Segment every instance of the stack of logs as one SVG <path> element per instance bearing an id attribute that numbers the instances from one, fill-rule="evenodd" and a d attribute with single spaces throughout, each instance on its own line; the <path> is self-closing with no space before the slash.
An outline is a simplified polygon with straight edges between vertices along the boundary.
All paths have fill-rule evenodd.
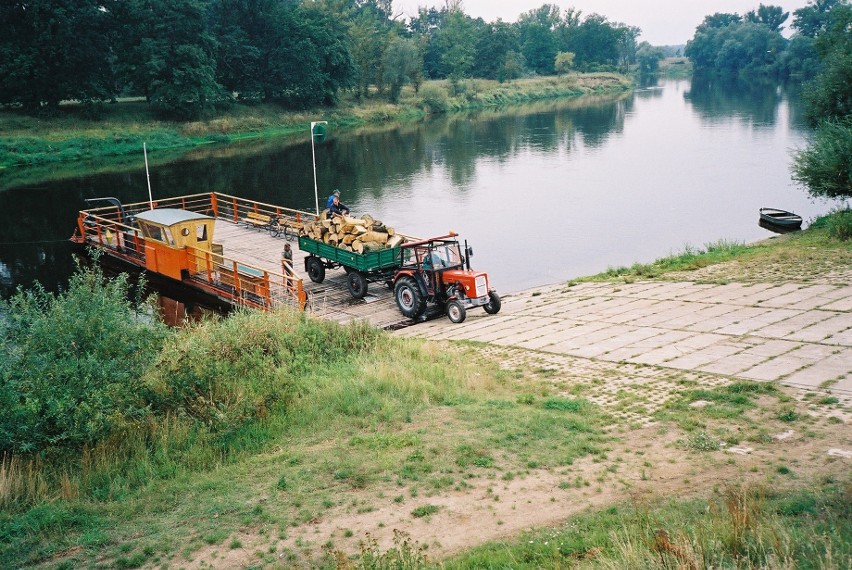
<path id="1" fill-rule="evenodd" d="M 396 233 L 392 227 L 387 227 L 381 222 L 366 214 L 359 218 L 336 215 L 329 219 L 323 216 L 311 224 L 305 224 L 302 229 L 302 234 L 312 239 L 337 247 L 360 254 L 366 252 L 396 247 L 404 242 L 404 238 Z"/>

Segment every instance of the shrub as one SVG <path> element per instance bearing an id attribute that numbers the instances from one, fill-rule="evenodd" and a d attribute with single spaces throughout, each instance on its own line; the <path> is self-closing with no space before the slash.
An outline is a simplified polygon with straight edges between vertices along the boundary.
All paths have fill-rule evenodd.
<path id="1" fill-rule="evenodd" d="M 71 279 L 67 293 L 54 296 L 38 286 L 29 291 L 20 291 L 0 308 L 6 316 L 0 322 L 0 451 L 31 453 L 54 447 L 78 448 L 101 440 L 117 425 L 143 417 L 147 413 L 142 397 L 142 387 L 138 380 L 139 374 L 156 355 L 165 334 L 165 328 L 150 318 L 139 318 L 140 302 L 128 302 L 130 288 L 126 274 L 106 282 L 97 264 L 92 268 L 79 268 Z"/>
<path id="2" fill-rule="evenodd" d="M 852 210 L 848 209 L 839 211 L 834 213 L 826 219 L 825 224 L 828 234 L 832 238 L 844 241 L 852 239 Z"/>
<path id="3" fill-rule="evenodd" d="M 449 108 L 449 101 L 447 92 L 442 88 L 436 85 L 429 84 L 420 89 L 420 106 L 426 111 L 430 113 L 445 113 Z"/>
<path id="4" fill-rule="evenodd" d="M 345 328 L 333 323 L 310 319 L 294 312 L 239 312 L 226 319 L 205 322 L 187 327 L 177 332 L 166 344 L 158 360 L 145 377 L 153 409 L 159 414 L 173 413 L 196 420 L 215 431 L 234 430 L 251 421 L 265 416 L 273 405 L 286 402 L 297 393 L 299 381 L 320 363 L 331 363 L 353 353 L 373 347 L 381 332 L 367 325 L 352 325 Z"/>

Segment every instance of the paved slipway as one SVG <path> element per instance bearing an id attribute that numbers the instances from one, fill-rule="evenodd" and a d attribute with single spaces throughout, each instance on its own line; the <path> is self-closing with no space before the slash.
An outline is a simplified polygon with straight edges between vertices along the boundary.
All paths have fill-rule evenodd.
<path id="1" fill-rule="evenodd" d="M 759 381 L 771 381 L 806 390 L 830 390 L 848 406 L 852 401 L 852 284 L 852 278 L 823 283 L 738 283 L 716 284 L 660 281 L 565 284 L 541 287 L 504 297 L 501 313 L 493 316 L 473 309 L 463 324 L 453 324 L 443 317 L 400 330 L 395 334 L 435 340 L 477 341 L 514 366 L 547 366 L 572 369 L 587 367 L 623 371 L 621 384 L 642 384 L 668 371 Z"/>

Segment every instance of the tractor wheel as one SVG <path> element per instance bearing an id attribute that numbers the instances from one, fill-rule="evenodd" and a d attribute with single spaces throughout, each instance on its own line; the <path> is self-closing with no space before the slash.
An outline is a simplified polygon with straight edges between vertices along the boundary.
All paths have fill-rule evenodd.
<path id="1" fill-rule="evenodd" d="M 322 283 L 325 277 L 325 268 L 319 258 L 311 256 L 306 259 L 306 270 L 311 280 L 316 283 Z"/>
<path id="2" fill-rule="evenodd" d="M 368 286 L 367 280 L 361 272 L 355 270 L 348 272 L 347 279 L 347 283 L 350 294 L 356 299 L 361 299 L 366 295 Z"/>
<path id="3" fill-rule="evenodd" d="M 463 322 L 466 317 L 466 310 L 459 300 L 452 300 L 447 303 L 446 310 L 447 315 L 450 321 L 457 324 Z"/>
<path id="4" fill-rule="evenodd" d="M 486 313 L 491 314 L 496 314 L 500 311 L 501 307 L 501 300 L 499 296 L 496 291 L 489 291 L 489 302 L 483 306 Z"/>
<path id="5" fill-rule="evenodd" d="M 399 278 L 394 288 L 394 294 L 397 305 L 400 311 L 405 317 L 412 318 L 416 318 L 423 314 L 426 304 L 425 300 L 422 296 L 415 281 L 409 276 Z"/>

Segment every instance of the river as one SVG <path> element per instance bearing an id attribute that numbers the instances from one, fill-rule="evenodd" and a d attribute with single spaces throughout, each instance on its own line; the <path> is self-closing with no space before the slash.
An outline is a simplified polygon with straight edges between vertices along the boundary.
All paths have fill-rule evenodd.
<path id="1" fill-rule="evenodd" d="M 805 147 L 807 134 L 796 98 L 777 86 L 691 80 L 662 80 L 621 96 L 541 103 L 512 109 L 442 117 L 401 127 L 334 133 L 315 149 L 320 206 L 335 187 L 356 214 L 367 213 L 404 233 L 426 237 L 455 230 L 474 248 L 473 267 L 489 272 L 493 285 L 503 294 L 653 259 L 720 240 L 750 242 L 773 235 L 758 225 L 758 208 L 769 206 L 794 211 L 807 220 L 831 210 L 833 203 L 813 200 L 790 179 L 791 151 Z M 37 280 L 50 290 L 62 289 L 74 267 L 68 239 L 85 197 L 115 196 L 126 202 L 147 200 L 146 177 L 140 152 L 140 169 L 13 188 L 0 192 L 0 295 L 8 297 L 18 285 L 29 286 Z M 215 191 L 312 211 L 316 201 L 307 124 L 305 141 L 261 141 L 193 152 L 179 161 L 158 166 L 150 173 L 154 198 Z"/>

